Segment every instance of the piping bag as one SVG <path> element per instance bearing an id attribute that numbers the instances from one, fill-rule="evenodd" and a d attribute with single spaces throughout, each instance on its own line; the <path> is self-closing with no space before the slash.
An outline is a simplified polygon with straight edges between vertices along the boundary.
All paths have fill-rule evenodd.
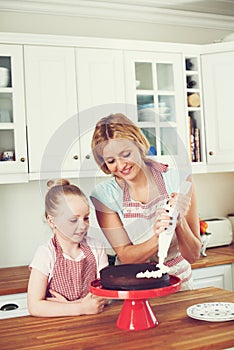
<path id="1" fill-rule="evenodd" d="M 168 266 L 164 265 L 164 262 L 167 256 L 169 247 L 176 227 L 177 219 L 179 214 L 176 208 L 172 207 L 168 204 L 165 203 L 161 206 L 170 212 L 168 213 L 172 218 L 172 225 L 167 227 L 167 229 L 163 232 L 159 234 L 159 241 L 158 254 L 159 262 L 157 265 L 162 271 L 163 272 L 168 272 L 169 270 Z M 187 181 L 186 181 L 184 182 L 183 182 L 180 188 L 179 193 L 186 195 L 189 191 L 191 187 L 191 182 Z"/>

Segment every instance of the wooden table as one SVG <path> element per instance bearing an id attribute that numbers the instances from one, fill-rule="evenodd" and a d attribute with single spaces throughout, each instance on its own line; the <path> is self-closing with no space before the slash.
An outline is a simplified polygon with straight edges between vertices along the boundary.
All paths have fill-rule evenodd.
<path id="1" fill-rule="evenodd" d="M 115 301 L 104 309 L 103 313 L 96 315 L 89 315 L 73 317 L 47 318 L 38 318 L 29 316 L 2 320 L 0 322 L 0 349 L 3 350 L 48 350 L 52 349 L 61 350 L 92 350 L 134 350 L 143 349 L 147 350 L 164 349 L 181 349 L 179 350 L 194 349 L 204 350 L 207 349 L 218 350 L 234 347 L 234 321 L 220 322 L 211 322 L 201 321 L 190 318 L 186 315 L 186 309 L 190 306 L 198 303 L 211 302 L 234 302 L 234 293 L 226 290 L 211 287 L 197 290 L 180 292 L 159 298 L 151 299 L 150 303 L 155 314 L 159 322 L 159 326 L 148 330 L 138 331 L 124 331 L 116 327 L 116 321 L 124 301 Z"/>
<path id="2" fill-rule="evenodd" d="M 30 272 L 28 266 L 18 266 L 14 267 L 0 268 L 0 295 L 19 293 L 26 292 L 27 290 L 28 280 Z M 207 257 L 202 257 L 195 262 L 192 266 L 193 269 L 220 265 L 225 264 L 234 263 L 234 243 L 230 245 L 222 247 L 215 248 L 211 248 L 207 249 Z"/>
<path id="3" fill-rule="evenodd" d="M 13 294 L 18 293 L 22 293 L 27 291 L 28 281 L 30 273 L 28 266 L 20 266 L 16 267 L 0 268 L 0 295 Z"/>

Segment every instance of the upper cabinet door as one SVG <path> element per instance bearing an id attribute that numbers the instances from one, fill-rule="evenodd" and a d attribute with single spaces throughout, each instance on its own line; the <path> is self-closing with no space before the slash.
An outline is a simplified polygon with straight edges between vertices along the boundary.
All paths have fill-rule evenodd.
<path id="1" fill-rule="evenodd" d="M 182 56 L 178 54 L 143 52 L 134 51 L 134 52 L 125 52 L 126 85 L 126 93 L 128 105 L 132 111 L 131 105 L 135 106 L 135 110 L 133 114 L 133 118 L 149 141 L 150 145 L 150 149 L 149 156 L 157 156 L 157 160 L 168 163 L 175 166 L 179 164 L 190 165 L 188 154 L 187 127 L 187 119 L 185 113 L 185 109 L 184 86 Z"/>
<path id="2" fill-rule="evenodd" d="M 61 172 L 73 171 L 79 169 L 79 149 L 78 145 L 79 133 L 77 118 L 77 99 L 76 82 L 75 59 L 75 53 L 73 48 L 48 46 L 25 46 L 25 65 L 26 97 L 28 132 L 29 162 L 29 167 L 31 178 L 35 177 L 38 178 L 38 175 L 45 177 L 41 174 L 46 174 L 61 177 Z"/>
<path id="3" fill-rule="evenodd" d="M 76 51 L 77 77 L 78 97 L 80 136 L 81 158 L 81 169 L 82 173 L 88 175 L 90 171 L 96 174 L 97 166 L 93 158 L 91 150 L 91 141 L 96 122 L 101 118 L 112 113 L 125 113 L 125 95 L 124 76 L 123 55 L 121 50 L 79 48 Z"/>
<path id="4" fill-rule="evenodd" d="M 234 127 L 233 104 L 233 93 L 234 71 L 234 51 L 230 52 L 226 52 L 207 54 L 202 55 L 202 72 L 204 92 L 205 121 L 206 127 L 207 157 L 208 164 L 232 164 L 232 170 L 234 165 L 234 148 L 233 133 Z"/>
<path id="5" fill-rule="evenodd" d="M 27 181 L 28 177 L 27 155 L 26 136 L 25 113 L 24 86 L 22 46 L 14 45 L 0 45 L 0 183 L 15 181 Z"/>

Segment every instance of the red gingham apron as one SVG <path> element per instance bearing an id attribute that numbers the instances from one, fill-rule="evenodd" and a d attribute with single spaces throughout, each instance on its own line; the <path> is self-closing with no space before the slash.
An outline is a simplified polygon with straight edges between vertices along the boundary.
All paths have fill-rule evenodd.
<path id="1" fill-rule="evenodd" d="M 83 252 L 85 256 L 81 261 L 75 261 L 67 259 L 63 256 L 62 250 L 55 235 L 52 240 L 55 248 L 56 254 L 56 260 L 53 272 L 53 276 L 47 288 L 47 295 L 50 295 L 49 290 L 50 289 L 54 290 L 65 297 L 67 300 L 72 301 L 86 296 L 89 292 L 90 284 L 96 277 L 97 266 L 95 257 L 90 248 L 85 240 L 80 243 L 80 247 Z"/>
<path id="2" fill-rule="evenodd" d="M 165 185 L 164 180 L 161 173 L 167 170 L 167 165 L 159 163 L 153 162 L 152 164 L 150 163 L 151 170 L 159 191 L 159 196 L 154 199 L 148 203 L 142 204 L 141 202 L 132 200 L 129 193 L 128 187 L 126 183 L 124 183 L 123 190 L 123 209 L 124 225 L 129 235 L 131 241 L 135 244 L 141 243 L 152 237 L 154 233 L 152 227 L 155 221 L 156 216 L 159 205 L 169 197 L 167 193 Z"/>
<path id="3" fill-rule="evenodd" d="M 159 196 L 153 200 L 146 204 L 142 204 L 141 202 L 132 200 L 131 199 L 126 182 L 124 185 L 123 192 L 123 206 L 124 224 L 127 230 L 129 237 L 133 244 L 141 243 L 151 238 L 154 233 L 153 230 L 153 225 L 155 221 L 157 213 L 157 209 L 162 205 L 169 196 L 166 189 L 162 173 L 167 170 L 167 165 L 155 162 L 150 163 L 152 173 L 159 190 Z M 165 263 L 170 267 L 170 273 L 173 274 L 178 275 L 182 280 L 183 289 L 191 289 L 191 277 L 192 277 L 190 264 L 182 257 L 178 249 L 176 234 L 174 233 L 169 250 L 168 258 Z M 157 253 L 152 257 L 151 261 L 158 261 Z"/>

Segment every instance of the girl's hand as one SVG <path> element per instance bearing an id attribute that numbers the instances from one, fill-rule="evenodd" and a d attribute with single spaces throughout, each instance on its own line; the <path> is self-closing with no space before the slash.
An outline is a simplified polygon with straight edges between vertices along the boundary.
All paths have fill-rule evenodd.
<path id="1" fill-rule="evenodd" d="M 50 301 L 59 302 L 63 302 L 61 303 L 68 302 L 68 300 L 63 296 L 57 292 L 53 290 L 50 289 L 49 291 L 52 296 L 53 297 L 47 297 L 46 300 Z"/>
<path id="2" fill-rule="evenodd" d="M 90 293 L 88 293 L 81 301 L 82 305 L 83 303 L 84 310 L 84 314 L 96 314 L 102 312 L 104 307 L 108 302 L 109 301 L 105 299 L 94 295 Z"/>
<path id="3" fill-rule="evenodd" d="M 69 301 L 64 297 L 60 294 L 56 292 L 53 290 L 49 290 L 52 296 L 53 297 L 49 297 L 45 300 L 63 303 L 72 303 L 76 304 L 78 303 L 82 306 L 82 310 L 83 310 L 81 314 L 96 314 L 102 312 L 105 305 L 109 303 L 109 300 L 96 296 L 90 293 L 87 294 L 84 298 L 75 300 L 73 301 Z"/>

